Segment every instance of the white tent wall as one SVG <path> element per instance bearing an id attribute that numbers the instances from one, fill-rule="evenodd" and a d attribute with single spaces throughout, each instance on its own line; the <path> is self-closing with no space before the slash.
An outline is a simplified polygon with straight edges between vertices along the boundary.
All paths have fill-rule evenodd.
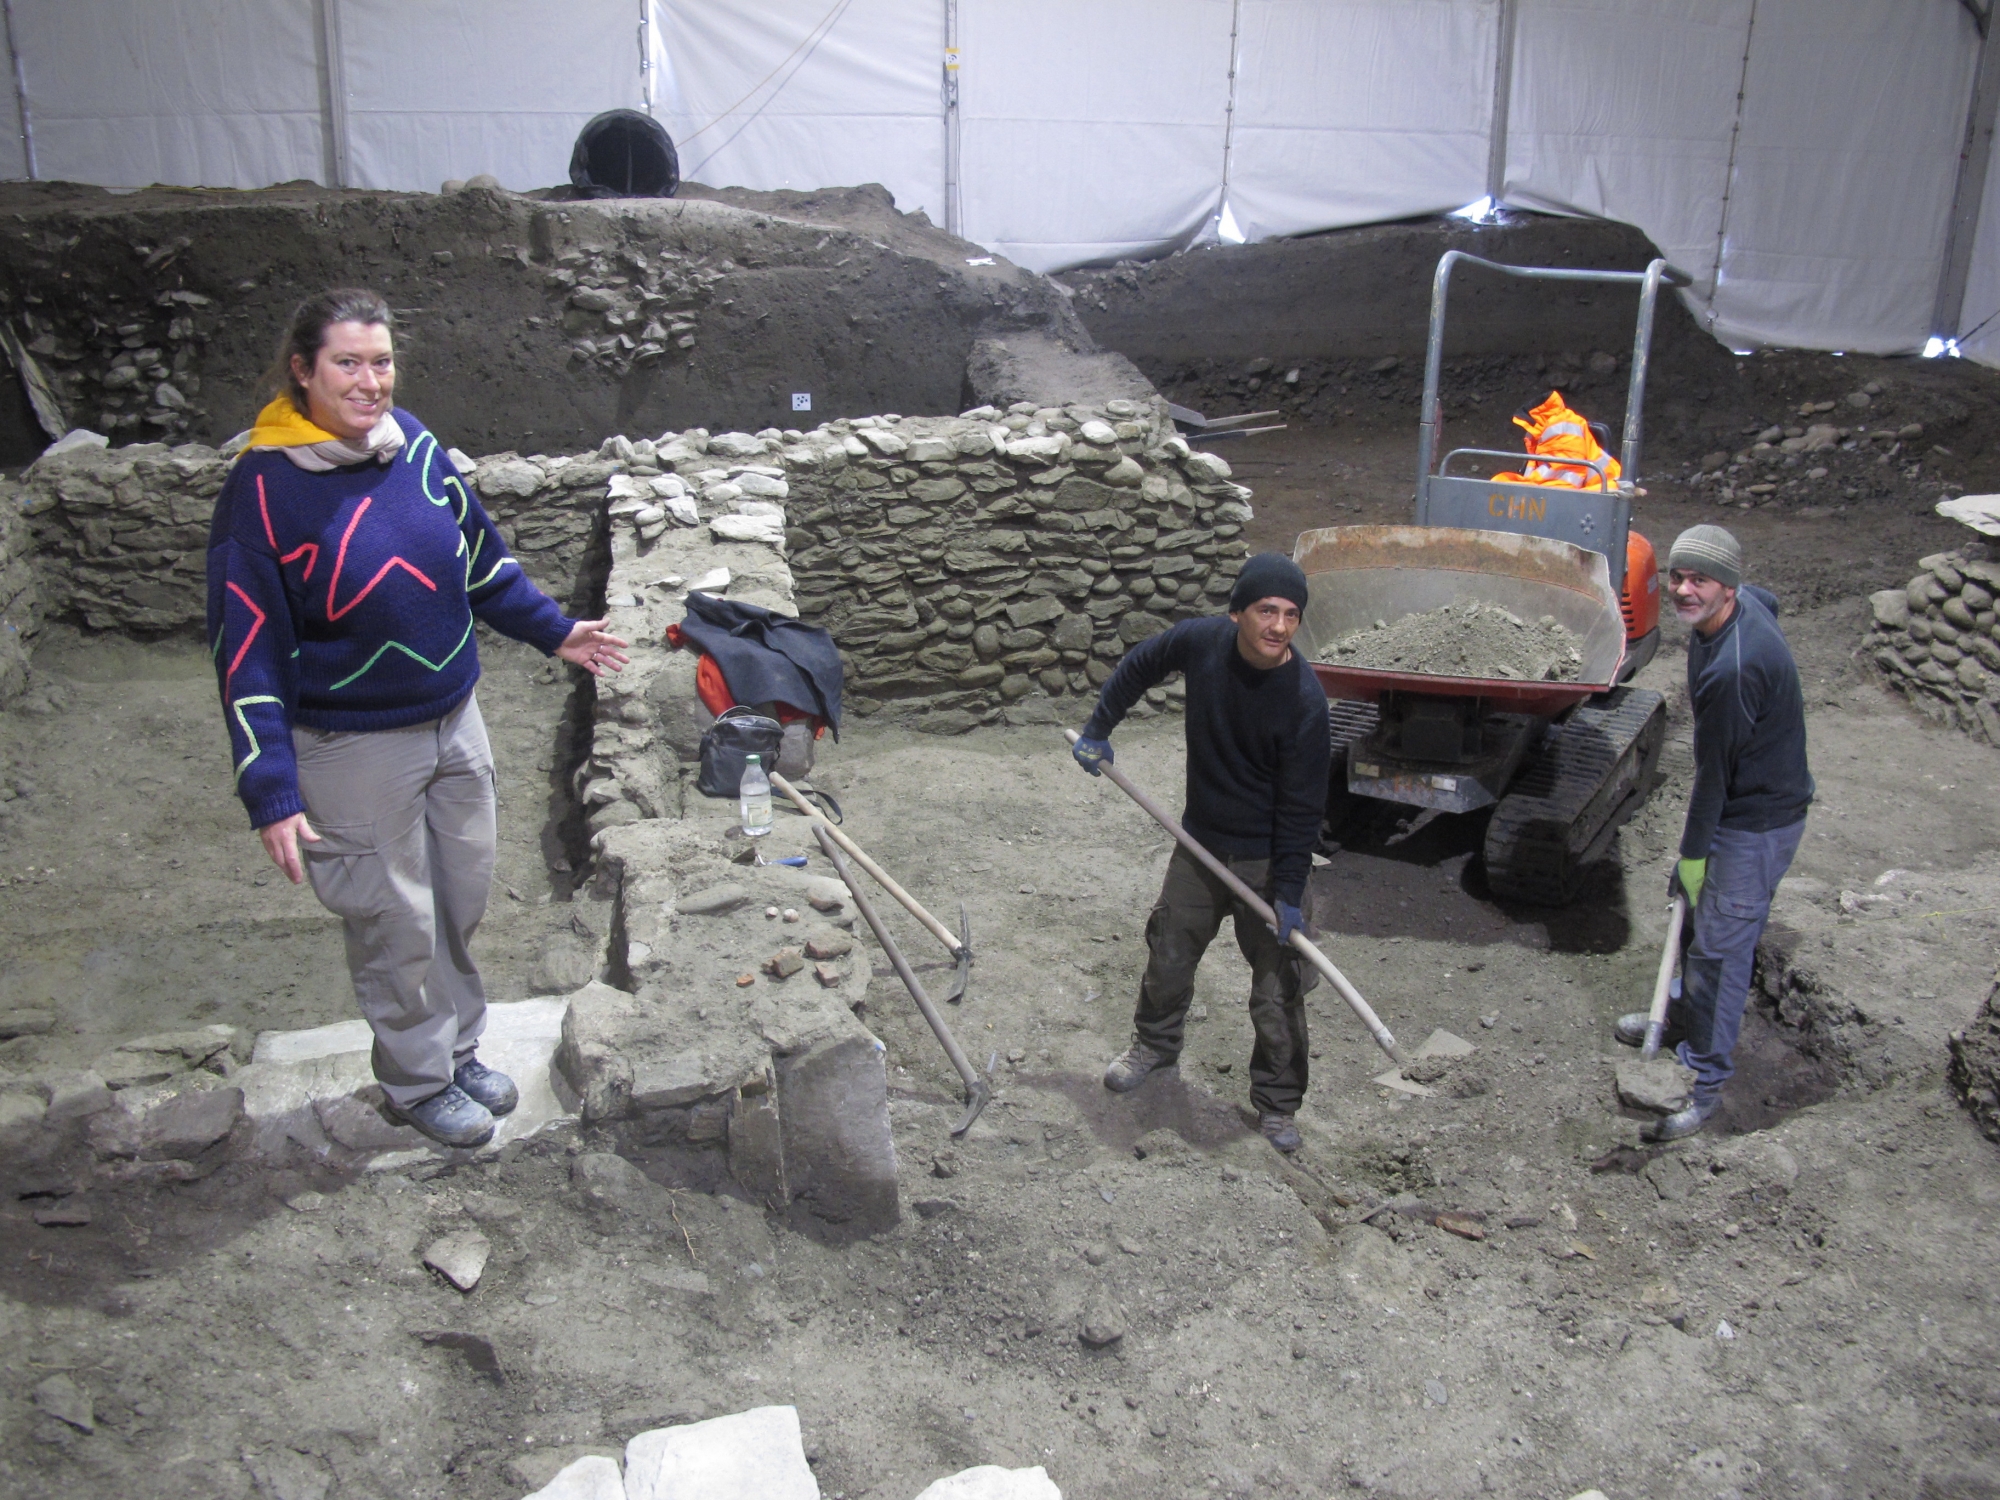
<path id="1" fill-rule="evenodd" d="M 1323 0 L 1241 0 L 1233 134 L 1228 165 L 1228 195 L 1234 221 L 1248 240 L 1454 210 L 1484 194 L 1500 0 L 1362 0 L 1330 5 Z"/>
<path id="2" fill-rule="evenodd" d="M 11 0 L 15 40 L 25 77 L 39 178 L 129 187 L 155 183 L 246 187 L 323 176 L 326 155 L 313 3 L 237 0 Z"/>
<path id="3" fill-rule="evenodd" d="M 1227 201 L 1251 240 L 1451 209 L 1485 192 L 1503 2 L 1515 17 L 1501 198 L 1517 206 L 1633 222 L 1697 279 L 1688 301 L 1724 341 L 1901 353 L 1922 347 L 1932 316 L 1979 39 L 1960 0 L 1263 0 L 958 0 L 962 232 L 1035 270 L 1155 252 L 1191 241 Z M 531 0 L 11 0 L 40 177 L 130 187 L 152 182 L 251 187 L 299 178 L 417 191 L 485 170 L 515 189 L 563 182 L 576 131 L 603 108 L 653 104 L 693 180 L 762 189 L 882 182 L 902 206 L 945 222 L 946 131 L 942 69 L 948 0 L 574 0 L 557 15 Z M 1964 326 L 2000 293 L 2000 204 L 1987 197 Z M 26 172 L 15 114 L 0 121 L 0 174 Z"/>
<path id="4" fill-rule="evenodd" d="M 1502 200 L 1512 206 L 1556 213 L 1591 215 L 1632 223 L 1647 234 L 1667 259 L 1697 279 L 1691 302 L 1704 307 L 1715 257 L 1739 84 L 1753 0 L 1523 0 L 1519 7 Z"/>
<path id="5" fill-rule="evenodd" d="M 941 98 L 945 21 L 942 0 L 658 0 L 652 19 L 663 64 L 655 89 L 655 113 L 676 143 L 683 177 L 715 186 L 802 190 L 875 182 L 886 186 L 904 211 L 922 210 L 943 224 L 944 133 Z"/>
<path id="6" fill-rule="evenodd" d="M 1801 345 L 1883 354 L 1915 352 L 1928 339 L 1942 269 L 1948 218 L 1979 44 L 1976 25 L 1958 0 L 1847 0 L 1835 25 L 1817 0 L 1757 0 L 1712 331 L 1731 346 Z"/>
<path id="7" fill-rule="evenodd" d="M 1226 127 L 1232 0 L 961 0 L 963 210 L 966 236 L 1032 269 L 1045 270 L 1170 248 L 1198 231 L 1218 209 Z"/>
<path id="8" fill-rule="evenodd" d="M 19 93 L 16 84 L 13 55 L 10 49 L 6 58 L 0 62 L 0 117 L 0 180 L 17 180 L 30 176 Z"/>
<path id="9" fill-rule="evenodd" d="M 542 0 L 434 0 L 418 6 L 403 0 L 329 0 L 338 5 L 339 79 L 345 83 L 348 187 L 436 190 L 441 181 L 489 172 L 509 189 L 537 188 L 565 181 L 576 135 L 590 118 L 609 108 L 642 106 L 638 5 L 631 0 L 566 0 L 557 25 Z"/>
<path id="10" fill-rule="evenodd" d="M 1960 354 L 1988 365 L 2000 366 L 2000 149 L 1990 155 L 1970 267 L 1959 320 L 1958 346 Z"/>

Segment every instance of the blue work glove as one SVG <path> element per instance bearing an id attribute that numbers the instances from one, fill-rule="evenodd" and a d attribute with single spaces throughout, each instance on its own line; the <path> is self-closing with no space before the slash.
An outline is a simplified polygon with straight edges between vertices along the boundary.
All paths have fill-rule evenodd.
<path id="1" fill-rule="evenodd" d="M 1094 776 L 1101 775 L 1101 766 L 1113 764 L 1114 758 L 1112 747 L 1108 739 L 1085 737 L 1073 742 L 1072 753 L 1074 758 L 1081 767 Z"/>
<path id="2" fill-rule="evenodd" d="M 1707 859 L 1683 859 L 1678 860 L 1674 874 L 1670 881 L 1670 894 L 1677 890 L 1685 894 L 1690 908 L 1698 905 L 1702 889 L 1705 883 Z"/>
<path id="3" fill-rule="evenodd" d="M 1274 902 L 1274 909 L 1279 920 L 1275 929 L 1280 946 L 1288 947 L 1291 934 L 1304 930 L 1304 920 L 1300 906 L 1281 901 Z"/>

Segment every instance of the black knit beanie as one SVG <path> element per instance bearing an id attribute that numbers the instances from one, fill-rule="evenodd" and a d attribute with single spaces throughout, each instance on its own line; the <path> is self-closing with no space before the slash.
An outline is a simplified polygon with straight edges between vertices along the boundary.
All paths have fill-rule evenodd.
<path id="1" fill-rule="evenodd" d="M 1307 580 L 1303 572 L 1293 560 L 1281 553 L 1269 552 L 1251 556 L 1243 565 L 1230 595 L 1229 612 L 1239 612 L 1264 598 L 1279 597 L 1295 602 L 1303 612 L 1308 600 Z"/>

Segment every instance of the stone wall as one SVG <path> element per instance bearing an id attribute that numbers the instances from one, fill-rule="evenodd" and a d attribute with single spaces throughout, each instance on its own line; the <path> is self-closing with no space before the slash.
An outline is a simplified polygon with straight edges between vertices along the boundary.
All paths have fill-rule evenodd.
<path id="1" fill-rule="evenodd" d="M 593 749 L 576 787 L 594 830 L 682 813 L 707 716 L 694 694 L 695 655 L 651 648 L 684 616 L 686 592 L 701 587 L 826 626 L 842 650 L 848 713 L 887 716 L 929 732 L 958 733 L 984 723 L 1054 723 L 1083 717 L 1085 703 L 1130 644 L 1179 619 L 1215 612 L 1224 602 L 1243 554 L 1249 491 L 1231 482 L 1227 464 L 1175 437 L 1161 405 L 1115 399 L 1100 406 L 980 408 L 956 418 L 875 417 L 830 423 L 811 431 L 709 434 L 699 429 L 638 444 L 612 438 L 605 451 L 629 454 L 625 477 L 613 481 L 607 610 L 613 631 L 640 645 L 630 669 L 599 684 Z M 1179 682 L 1155 690 L 1135 712 L 1148 715 L 1179 701 Z"/>
<path id="2" fill-rule="evenodd" d="M 1986 544 L 1970 543 L 1953 552 L 1934 554 L 1921 560 L 1919 573 L 1902 590 L 1885 590 L 1872 595 L 1873 627 L 1865 649 L 1887 680 L 1929 716 L 2000 746 L 2000 619 L 1994 604 L 2000 593 L 2000 564 L 1988 559 Z"/>
<path id="3" fill-rule="evenodd" d="M 201 444 L 142 444 L 113 448 L 85 444 L 41 457 L 8 492 L 32 533 L 43 614 L 71 619 L 89 629 L 155 633 L 200 629 L 204 618 L 206 549 L 214 503 L 228 472 L 228 456 Z M 477 463 L 454 451 L 454 460 L 468 473 L 531 578 L 579 609 L 592 602 L 588 552 L 606 501 L 609 480 L 625 466 L 596 457 L 522 459 L 508 452 Z"/>
<path id="4" fill-rule="evenodd" d="M 636 442 L 614 436 L 589 456 L 453 455 L 532 577 L 578 613 L 606 607 L 617 632 L 650 648 L 682 617 L 687 588 L 700 585 L 826 626 L 844 652 L 847 710 L 857 717 L 885 714 L 930 732 L 1075 718 L 1129 645 L 1177 620 L 1218 610 L 1244 554 L 1249 491 L 1231 481 L 1226 462 L 1175 437 L 1161 402 L 1114 398 L 1097 405 L 981 407 L 958 417 L 864 417 L 802 430 L 670 433 Z M 45 456 L 27 471 L 18 500 L 34 534 L 42 610 L 89 627 L 150 633 L 201 628 L 207 527 L 229 460 L 204 445 L 83 446 Z M 601 685 L 594 752 L 578 783 L 595 828 L 680 813 L 682 770 L 695 759 L 706 719 L 694 695 L 692 655 L 648 649 L 621 678 Z M 1179 684 L 1154 690 L 1141 715 L 1178 702 Z"/>
<path id="5" fill-rule="evenodd" d="M 890 710 L 922 729 L 953 732 L 1003 717 L 1038 717 L 1030 702 L 1095 692 L 1128 646 L 1183 618 L 1214 612 L 1226 598 L 1243 554 L 1248 491 L 1230 481 L 1227 463 L 1175 437 L 1162 402 L 1111 401 L 1102 406 L 979 408 L 957 419 L 871 419 L 831 424 L 782 454 L 791 495 L 786 537 L 803 619 L 829 628 L 848 662 L 848 707 L 859 717 Z"/>
<path id="6" fill-rule="evenodd" d="M 22 513 L 19 493 L 13 486 L 0 484 L 0 706 L 4 706 L 24 692 L 29 678 L 29 652 L 41 619 L 40 591 L 30 556 L 34 533 Z"/>

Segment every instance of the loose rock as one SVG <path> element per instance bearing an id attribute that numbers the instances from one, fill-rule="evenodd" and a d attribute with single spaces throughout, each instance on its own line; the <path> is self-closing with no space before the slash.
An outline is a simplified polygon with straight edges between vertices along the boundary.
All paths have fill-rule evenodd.
<path id="1" fill-rule="evenodd" d="M 478 1284 L 492 1247 L 486 1236 L 475 1229 L 447 1235 L 433 1242 L 424 1253 L 423 1263 L 442 1275 L 462 1292 L 469 1292 Z"/>
<path id="2" fill-rule="evenodd" d="M 1099 1286 L 1092 1293 L 1083 1310 L 1079 1332 L 1081 1343 L 1092 1348 L 1102 1348 L 1118 1342 L 1125 1336 L 1128 1326 L 1125 1313 L 1107 1287 Z"/>
<path id="3" fill-rule="evenodd" d="M 85 1433 L 95 1432 L 94 1403 L 89 1392 L 80 1387 L 66 1374 L 55 1374 L 41 1381 L 33 1390 L 33 1401 L 37 1408 L 47 1415 Z"/>
<path id="4" fill-rule="evenodd" d="M 749 892 L 741 885 L 726 884 L 702 890 L 681 898 L 676 903 L 676 911 L 684 915 L 722 915 L 737 909 L 749 901 Z"/>
<path id="5" fill-rule="evenodd" d="M 1684 1107 L 1690 1095 L 1695 1075 L 1675 1059 L 1663 1053 L 1649 1061 L 1635 1058 L 1621 1060 L 1616 1064 L 1615 1078 L 1618 1098 L 1629 1107 L 1670 1114 Z"/>

